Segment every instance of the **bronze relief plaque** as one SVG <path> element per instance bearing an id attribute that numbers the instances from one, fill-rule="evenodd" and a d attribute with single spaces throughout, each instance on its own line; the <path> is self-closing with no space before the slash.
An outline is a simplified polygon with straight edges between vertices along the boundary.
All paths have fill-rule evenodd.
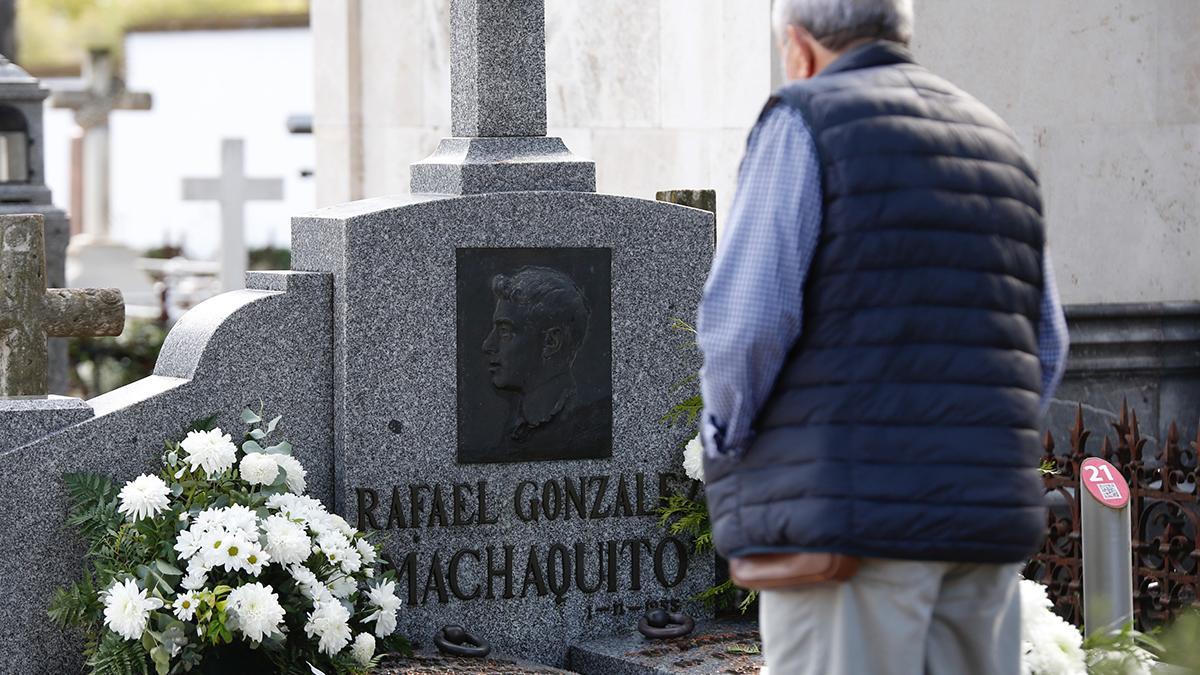
<path id="1" fill-rule="evenodd" d="M 602 459 L 612 457 L 611 248 L 463 248 L 456 251 L 458 461 L 463 464 L 563 460 Z"/>

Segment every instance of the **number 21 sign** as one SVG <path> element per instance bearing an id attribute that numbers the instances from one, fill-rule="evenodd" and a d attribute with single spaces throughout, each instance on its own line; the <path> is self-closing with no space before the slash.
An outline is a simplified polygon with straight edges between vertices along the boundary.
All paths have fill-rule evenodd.
<path id="1" fill-rule="evenodd" d="M 1120 509 L 1126 506 L 1129 500 L 1129 490 L 1126 481 L 1115 466 L 1103 459 L 1093 457 L 1085 460 L 1081 465 L 1081 481 L 1090 494 L 1102 504 L 1114 509 Z"/>

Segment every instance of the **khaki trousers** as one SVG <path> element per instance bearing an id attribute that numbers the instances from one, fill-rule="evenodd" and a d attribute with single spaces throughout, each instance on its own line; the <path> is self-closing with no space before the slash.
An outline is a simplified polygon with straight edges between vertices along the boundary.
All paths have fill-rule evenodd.
<path id="1" fill-rule="evenodd" d="M 865 559 L 857 575 L 846 583 L 817 585 L 797 591 L 763 592 L 760 599 L 760 621 L 769 675 L 1018 675 L 1020 654 L 1020 603 L 1018 585 L 1019 566 L 901 561 Z"/>

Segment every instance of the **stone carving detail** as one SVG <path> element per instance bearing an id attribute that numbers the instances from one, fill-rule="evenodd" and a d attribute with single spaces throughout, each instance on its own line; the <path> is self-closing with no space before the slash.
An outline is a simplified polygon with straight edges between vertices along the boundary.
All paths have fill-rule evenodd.
<path id="1" fill-rule="evenodd" d="M 459 462 L 473 463 L 610 458 L 612 449 L 612 387 L 611 382 L 610 253 L 608 249 L 459 249 L 458 254 L 458 282 Z"/>

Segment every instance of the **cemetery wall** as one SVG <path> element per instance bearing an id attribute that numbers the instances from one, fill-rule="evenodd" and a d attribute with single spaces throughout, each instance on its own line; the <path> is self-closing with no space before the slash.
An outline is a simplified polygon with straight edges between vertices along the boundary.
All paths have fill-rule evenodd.
<path id="1" fill-rule="evenodd" d="M 917 0 L 917 58 L 974 93 L 1010 121 L 1041 169 L 1060 286 L 1066 303 L 1137 303 L 1200 299 L 1200 275 L 1194 271 L 1200 247 L 1200 162 L 1193 161 L 1200 127 L 1200 55 L 1189 43 L 1200 28 L 1200 5 L 1189 0 L 1046 2 L 1035 0 Z M 547 9 L 549 125 L 577 154 L 596 159 L 600 192 L 647 197 L 660 188 L 717 188 L 720 223 L 728 210 L 746 134 L 778 75 L 774 70 L 768 1 L 742 0 L 548 0 Z M 406 192 L 409 161 L 429 155 L 450 124 L 447 0 L 314 0 L 312 5 L 316 67 L 317 203 L 326 205 L 357 198 Z"/>

